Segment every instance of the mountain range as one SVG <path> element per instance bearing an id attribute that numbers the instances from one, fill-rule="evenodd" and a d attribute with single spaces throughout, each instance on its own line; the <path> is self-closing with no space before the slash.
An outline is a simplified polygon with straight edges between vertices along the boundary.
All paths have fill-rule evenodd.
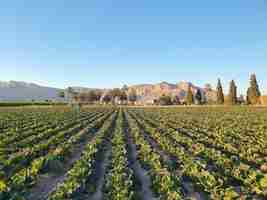
<path id="1" fill-rule="evenodd" d="M 24 101 L 37 100 L 35 101 L 53 100 L 58 99 L 58 93 L 63 90 L 62 89 L 49 87 L 42 86 L 32 83 L 23 82 L 19 81 L 7 81 L 9 82 L 0 81 L 0 101 Z"/>
<path id="2" fill-rule="evenodd" d="M 144 103 L 150 102 L 162 95 L 178 96 L 180 99 L 184 99 L 187 90 L 190 85 L 194 93 L 199 89 L 204 97 L 208 100 L 216 100 L 216 91 L 212 90 L 210 85 L 208 84 L 202 88 L 195 85 L 186 81 L 182 81 L 176 84 L 165 82 L 154 84 L 144 84 L 129 86 L 129 89 L 133 89 L 137 92 L 138 100 Z M 0 101 L 23 101 L 34 100 L 38 101 L 49 100 L 59 100 L 58 94 L 60 91 L 64 91 L 64 89 L 49 87 L 42 86 L 32 83 L 17 81 L 10 81 L 8 82 L 0 81 Z M 72 87 L 75 91 L 80 92 L 87 92 L 96 88 L 78 87 Z"/>
<path id="3" fill-rule="evenodd" d="M 212 90 L 211 86 L 207 83 L 203 88 L 196 86 L 193 84 L 189 82 L 185 81 L 182 81 L 176 84 L 165 82 L 163 82 L 155 84 L 144 84 L 131 86 L 128 88 L 132 89 L 131 88 L 135 90 L 140 101 L 144 103 L 148 103 L 151 102 L 159 97 L 163 95 L 175 96 L 179 97 L 180 100 L 184 100 L 186 96 L 188 88 L 191 87 L 192 90 L 194 94 L 196 93 L 198 89 L 201 91 L 202 95 L 206 100 L 215 101 L 216 99 L 216 91 Z"/>

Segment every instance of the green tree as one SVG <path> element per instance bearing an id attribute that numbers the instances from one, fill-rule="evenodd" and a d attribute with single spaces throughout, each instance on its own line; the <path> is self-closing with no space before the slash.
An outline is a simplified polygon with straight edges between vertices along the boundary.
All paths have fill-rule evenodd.
<path id="1" fill-rule="evenodd" d="M 162 106 L 167 105 L 172 105 L 172 101 L 171 97 L 166 95 L 162 95 L 159 99 L 159 101 L 158 101 L 160 105 L 164 105 Z"/>
<path id="2" fill-rule="evenodd" d="M 63 98 L 65 98 L 65 92 L 63 91 L 59 91 L 58 93 L 58 97 Z"/>
<path id="3" fill-rule="evenodd" d="M 107 104 L 111 102 L 112 100 L 112 96 L 108 93 L 107 93 L 103 96 L 102 101 Z"/>
<path id="4" fill-rule="evenodd" d="M 247 90 L 246 100 L 246 104 L 251 104 L 250 97 L 250 86 Z"/>
<path id="5" fill-rule="evenodd" d="M 176 95 L 172 97 L 172 104 L 175 105 L 180 105 L 181 104 L 180 99 L 178 95 Z"/>
<path id="6" fill-rule="evenodd" d="M 128 99 L 127 95 L 125 91 L 121 91 L 119 98 L 121 100 L 119 101 L 126 102 Z"/>
<path id="7" fill-rule="evenodd" d="M 217 104 L 224 104 L 224 97 L 222 85 L 220 79 L 218 79 L 217 90 Z"/>
<path id="8" fill-rule="evenodd" d="M 137 101 L 137 97 L 136 90 L 132 88 L 132 90 L 131 88 L 128 96 L 129 101 L 133 104 Z"/>
<path id="9" fill-rule="evenodd" d="M 232 105 L 236 105 L 237 103 L 237 87 L 233 79 L 230 83 L 229 98 L 229 104 Z"/>
<path id="10" fill-rule="evenodd" d="M 68 94 L 72 94 L 75 93 L 74 89 L 72 87 L 68 87 L 67 90 Z"/>
<path id="11" fill-rule="evenodd" d="M 113 91 L 112 89 L 110 93 L 113 99 L 116 97 L 120 97 L 121 95 L 121 90 L 118 88 L 114 88 Z"/>
<path id="12" fill-rule="evenodd" d="M 247 100 L 249 104 L 257 104 L 259 103 L 259 99 L 261 95 L 257 81 L 256 76 L 255 74 L 252 74 L 250 78 L 250 86 L 247 91 Z"/>
<path id="13" fill-rule="evenodd" d="M 128 101 L 128 97 L 127 94 L 129 89 L 127 85 L 125 83 L 121 89 L 121 93 L 119 97 L 120 101 L 124 104 L 125 104 L 129 103 L 126 101 Z"/>
<path id="14" fill-rule="evenodd" d="M 123 85 L 122 89 L 121 90 L 125 92 L 127 92 L 129 88 L 128 87 L 127 85 Z"/>
<path id="15" fill-rule="evenodd" d="M 122 101 L 120 102 L 124 104 L 127 100 L 127 95 L 126 91 L 118 88 L 116 88 L 112 90 L 111 93 L 113 103 L 118 103 L 118 99 L 120 101 Z"/>
<path id="16" fill-rule="evenodd" d="M 189 86 L 188 89 L 186 97 L 186 104 L 188 105 L 192 105 L 194 102 L 193 92 L 192 91 L 191 86 Z"/>
<path id="17" fill-rule="evenodd" d="M 99 90 L 95 90 L 95 96 L 96 94 L 95 99 L 96 101 L 100 101 L 101 98 L 103 94 L 103 91 Z"/>
<path id="18" fill-rule="evenodd" d="M 197 103 L 198 104 L 202 104 L 202 94 L 200 90 L 201 89 L 197 89 L 197 91 L 195 95 L 195 99 Z"/>
<path id="19" fill-rule="evenodd" d="M 67 90 L 67 98 L 70 104 L 71 102 L 72 104 L 72 101 L 77 99 L 77 97 L 78 93 L 76 92 L 75 91 L 72 87 L 68 87 Z"/>
<path id="20" fill-rule="evenodd" d="M 97 96 L 96 91 L 92 90 L 90 90 L 87 95 L 87 100 L 92 103 L 93 102 L 97 100 Z"/>

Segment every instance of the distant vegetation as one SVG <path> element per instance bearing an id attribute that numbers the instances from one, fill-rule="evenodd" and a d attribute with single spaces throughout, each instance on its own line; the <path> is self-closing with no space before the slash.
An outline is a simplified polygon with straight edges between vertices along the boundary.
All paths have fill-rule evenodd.
<path id="1" fill-rule="evenodd" d="M 252 74 L 250 78 L 250 84 L 246 95 L 242 95 L 238 96 L 238 87 L 233 79 L 230 81 L 228 94 L 224 94 L 223 85 L 219 78 L 216 89 L 212 89 L 211 84 L 206 84 L 204 88 L 198 87 L 189 82 L 183 81 L 177 84 L 173 84 L 165 82 L 162 82 L 158 84 L 147 84 L 131 86 L 124 85 L 122 88 L 106 89 L 94 89 L 88 88 L 80 89 L 69 87 L 64 90 L 60 89 L 54 90 L 55 95 L 53 99 L 49 98 L 41 100 L 39 99 L 45 97 L 47 90 L 43 94 L 45 96 L 41 96 L 37 99 L 33 97 L 31 101 L 32 95 L 29 95 L 28 100 L 22 101 L 23 98 L 19 98 L 15 101 L 9 101 L 7 100 L 0 102 L 0 107 L 17 106 L 30 106 L 67 105 L 67 104 L 74 105 L 152 105 L 158 106 L 181 105 L 267 105 L 267 100 L 266 96 L 262 96 L 255 74 Z M 8 99 L 7 91 L 11 90 L 10 88 L 18 88 L 17 90 L 23 90 L 19 88 L 29 89 L 24 95 L 31 94 L 29 91 L 34 90 L 37 94 L 42 94 L 42 89 L 43 87 L 32 84 L 20 83 L 14 83 L 12 82 L 5 85 L 9 86 L 5 88 L 6 92 L 1 92 L 2 99 Z M 12 96 L 16 96 L 17 92 L 12 90 Z"/>
<path id="2" fill-rule="evenodd" d="M 174 105 L 215 105 L 259 105 L 263 103 L 261 100 L 261 93 L 257 82 L 256 75 L 252 74 L 250 78 L 250 86 L 247 91 L 247 95 L 245 99 L 243 95 L 237 96 L 237 92 L 238 88 L 234 80 L 231 80 L 228 95 L 224 94 L 221 80 L 219 78 L 218 81 L 216 91 L 210 88 L 209 92 L 213 92 L 215 95 L 215 100 L 208 99 L 200 88 L 192 86 L 192 84 L 188 84 L 187 91 L 185 91 L 185 95 L 183 99 L 178 95 L 170 94 L 167 89 L 166 92 L 151 100 L 150 105 L 159 105 L 163 106 Z M 132 87 L 128 88 L 125 84 L 121 89 L 117 88 L 110 90 L 105 91 L 97 90 L 92 90 L 88 92 L 79 93 L 75 92 L 72 88 L 68 88 L 67 91 L 68 94 L 64 95 L 61 91 L 59 97 L 63 98 L 68 95 L 70 103 L 89 104 L 100 104 L 123 105 L 143 105 L 138 102 L 138 95 L 135 88 Z"/>
<path id="3" fill-rule="evenodd" d="M 43 106 L 58 105 L 67 105 L 67 103 L 61 102 L 0 102 L 0 107 L 10 107 L 25 106 Z"/>

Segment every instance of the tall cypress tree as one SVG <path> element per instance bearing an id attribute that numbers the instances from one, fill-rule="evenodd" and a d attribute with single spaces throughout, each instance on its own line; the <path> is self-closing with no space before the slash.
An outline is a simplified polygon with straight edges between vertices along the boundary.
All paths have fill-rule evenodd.
<path id="1" fill-rule="evenodd" d="M 220 79 L 218 79 L 217 90 L 217 104 L 224 104 L 224 96 L 222 86 Z"/>
<path id="2" fill-rule="evenodd" d="M 251 89 L 250 86 L 247 90 L 246 100 L 247 104 L 252 104 L 251 99 Z"/>
<path id="3" fill-rule="evenodd" d="M 237 103 L 237 88 L 233 79 L 230 83 L 229 99 L 229 104 L 234 105 L 238 104 Z"/>
<path id="4" fill-rule="evenodd" d="M 202 104 L 202 94 L 200 90 L 201 89 L 197 89 L 197 91 L 195 95 L 195 99 L 197 104 Z"/>
<path id="5" fill-rule="evenodd" d="M 259 98 L 261 95 L 257 81 L 256 76 L 255 74 L 252 74 L 250 80 L 250 87 L 248 88 L 247 95 L 247 99 L 249 104 L 255 104 L 259 103 Z"/>
<path id="6" fill-rule="evenodd" d="M 194 103 L 194 99 L 192 89 L 191 91 L 191 86 L 189 86 L 188 89 L 187 93 L 186 100 L 187 105 L 192 105 Z"/>

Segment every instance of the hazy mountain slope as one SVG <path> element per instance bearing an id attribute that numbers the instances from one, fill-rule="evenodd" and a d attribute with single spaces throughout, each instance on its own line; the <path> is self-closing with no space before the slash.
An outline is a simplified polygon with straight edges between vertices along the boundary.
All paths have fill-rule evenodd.
<path id="1" fill-rule="evenodd" d="M 167 95 L 173 96 L 177 96 L 182 100 L 185 98 L 189 85 L 192 89 L 194 94 L 198 90 L 196 89 L 200 89 L 204 97 L 208 99 L 213 101 L 216 100 L 216 92 L 210 88 L 201 88 L 196 86 L 189 82 L 184 81 L 178 82 L 180 83 L 175 84 L 164 82 L 163 82 L 156 84 L 148 84 L 136 85 L 129 87 L 135 89 L 140 101 L 146 102 L 153 101 L 153 99 L 157 99 L 159 97 L 164 94 Z"/>
<path id="2" fill-rule="evenodd" d="M 58 92 L 62 90 L 57 88 L 46 87 L 40 86 L 36 84 L 23 82 L 13 81 L 6 82 L 0 81 L 0 100 L 12 101 L 16 101 L 33 100 L 31 99 L 38 100 L 44 100 L 48 99 L 50 100 L 58 98 Z"/>
<path id="3" fill-rule="evenodd" d="M 129 86 L 129 89 L 134 88 L 137 93 L 139 102 L 147 103 L 151 102 L 155 99 L 158 99 L 162 94 L 173 96 L 178 96 L 182 100 L 186 95 L 187 90 L 190 85 L 194 93 L 195 93 L 197 89 L 200 89 L 204 97 L 210 100 L 216 100 L 216 92 L 210 88 L 201 88 L 196 86 L 189 82 L 181 81 L 180 83 L 174 84 L 166 82 L 162 82 L 157 84 L 144 84 Z M 16 101 L 33 100 L 31 99 L 38 100 L 49 100 L 58 99 L 58 95 L 59 91 L 63 91 L 63 89 L 54 88 L 50 87 L 46 87 L 42 86 L 32 83 L 13 81 L 6 82 L 0 81 L 0 100 L 5 101 Z M 78 87 L 71 87 L 77 92 L 87 92 L 91 90 L 96 90 L 96 88 Z M 104 92 L 110 91 L 107 89 L 98 89 Z"/>

